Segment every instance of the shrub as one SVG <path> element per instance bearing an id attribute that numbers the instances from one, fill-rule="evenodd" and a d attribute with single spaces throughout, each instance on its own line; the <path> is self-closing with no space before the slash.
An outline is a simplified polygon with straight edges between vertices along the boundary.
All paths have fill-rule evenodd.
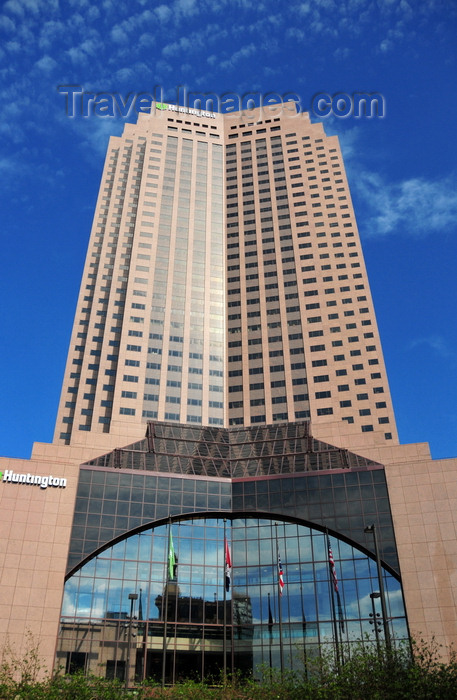
<path id="1" fill-rule="evenodd" d="M 436 700 L 455 700 L 457 696 L 457 659 L 455 653 L 451 651 L 449 663 L 443 663 L 440 647 L 434 643 L 428 644 L 422 641 L 411 646 L 406 645 L 389 653 L 360 646 L 348 654 L 341 653 L 340 664 L 332 656 L 315 658 L 303 673 L 263 669 L 262 681 L 234 676 L 216 685 L 193 681 L 179 683 L 172 687 L 164 688 L 149 681 L 129 691 L 118 681 L 93 676 L 56 674 L 42 679 L 43 669 L 37 645 L 28 634 L 26 652 L 22 657 L 8 644 L 4 647 L 0 670 L 0 700 L 143 700 Z"/>

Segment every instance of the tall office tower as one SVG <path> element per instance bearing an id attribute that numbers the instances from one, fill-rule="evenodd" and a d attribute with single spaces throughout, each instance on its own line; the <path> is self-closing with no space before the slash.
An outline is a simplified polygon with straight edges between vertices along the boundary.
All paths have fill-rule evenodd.
<path id="1" fill-rule="evenodd" d="M 368 281 L 338 139 L 326 136 L 321 124 L 311 124 L 307 114 L 297 114 L 292 104 L 289 108 L 249 111 L 247 115 L 202 113 L 166 105 L 140 116 L 137 125 L 126 124 L 123 136 L 110 138 L 71 341 L 54 441 L 66 444 L 117 447 L 144 435 L 147 419 L 204 425 L 239 426 L 311 419 L 313 435 L 351 449 L 397 442 L 395 423 Z"/>
<path id="2" fill-rule="evenodd" d="M 38 638 L 48 671 L 56 666 L 115 677 L 130 686 L 146 677 L 169 683 L 187 676 L 214 677 L 225 668 L 257 677 L 268 667 L 302 670 L 322 648 L 337 655 L 361 639 L 388 646 L 413 637 L 457 644 L 457 566 L 457 460 L 431 460 L 427 444 L 399 445 L 368 281 L 338 141 L 290 106 L 223 115 L 158 104 L 109 144 L 79 298 L 53 444 L 35 443 L 31 460 L 1 459 L 2 603 L 0 607 L 0 641 L 24 646 L 27 628 Z M 379 614 L 383 629 L 370 627 L 369 618 Z M 227 542 L 232 570 L 227 591 Z M 280 552 L 284 586 L 278 590 Z M 177 558 L 170 570 L 170 541 Z M 141 621 L 134 635 L 134 615 Z"/>

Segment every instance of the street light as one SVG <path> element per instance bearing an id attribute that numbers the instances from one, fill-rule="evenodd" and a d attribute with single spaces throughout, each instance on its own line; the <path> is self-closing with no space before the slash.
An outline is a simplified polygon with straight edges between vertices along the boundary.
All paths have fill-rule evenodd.
<path id="1" fill-rule="evenodd" d="M 379 654 L 380 650 L 379 630 L 379 626 L 381 623 L 378 618 L 379 618 L 379 613 L 376 613 L 375 606 L 375 599 L 381 597 L 381 593 L 377 591 L 370 593 L 370 597 L 372 605 L 372 613 L 370 613 L 371 618 L 370 623 L 374 625 L 375 635 L 378 654 Z"/>
<path id="2" fill-rule="evenodd" d="M 389 653 L 391 650 L 391 642 L 389 626 L 388 627 L 387 612 L 385 598 L 384 585 L 382 573 L 380 557 L 375 524 L 373 524 L 364 528 L 364 533 L 373 535 L 374 548 L 376 560 L 381 605 L 382 617 L 386 649 Z"/>
<path id="3" fill-rule="evenodd" d="M 128 598 L 130 601 L 130 616 L 128 628 L 127 656 L 126 670 L 125 679 L 125 688 L 128 689 L 129 687 L 130 671 L 131 649 L 132 629 L 132 625 L 135 601 L 138 599 L 138 594 L 134 593 L 129 593 Z"/>

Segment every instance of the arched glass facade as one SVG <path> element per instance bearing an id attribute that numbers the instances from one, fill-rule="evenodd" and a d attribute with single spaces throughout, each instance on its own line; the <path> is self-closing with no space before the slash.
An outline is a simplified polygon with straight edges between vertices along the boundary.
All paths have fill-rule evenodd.
<path id="1" fill-rule="evenodd" d="M 149 677 L 169 683 L 188 677 L 207 678 L 218 677 L 223 667 L 223 654 L 226 649 L 226 667 L 257 675 L 269 667 L 302 670 L 322 646 L 347 651 L 351 644 L 362 639 L 384 644 L 382 625 L 375 631 L 370 613 L 381 613 L 380 599 L 369 595 L 380 590 L 375 561 L 359 549 L 331 535 L 301 524 L 262 518 L 204 518 L 185 519 L 147 529 L 127 537 L 94 557 L 68 579 L 65 588 L 56 663 L 69 671 L 80 668 L 110 677 L 117 677 L 130 683 Z M 400 581 L 384 569 L 383 573 L 390 632 L 394 642 L 407 639 L 407 627 Z M 227 592 L 224 558 L 224 532 L 231 557 L 230 584 Z M 278 553 L 283 564 L 284 592 L 279 595 Z M 333 555 L 338 591 L 337 595 L 329 561 L 329 541 Z M 170 539 L 176 560 L 170 568 Z"/>

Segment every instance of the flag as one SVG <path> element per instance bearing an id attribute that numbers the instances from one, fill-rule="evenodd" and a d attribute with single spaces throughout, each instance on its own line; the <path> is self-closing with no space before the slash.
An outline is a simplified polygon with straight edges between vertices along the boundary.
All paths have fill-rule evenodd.
<path id="1" fill-rule="evenodd" d="M 232 564 L 231 560 L 230 551 L 227 539 L 225 537 L 224 546 L 225 552 L 224 556 L 225 560 L 225 588 L 228 593 L 230 589 L 231 579 L 231 572 Z"/>
<path id="2" fill-rule="evenodd" d="M 330 540 L 328 536 L 328 557 L 331 575 L 334 589 L 337 594 L 338 592 L 338 582 L 334 560 Z"/>
<path id="3" fill-rule="evenodd" d="M 278 551 L 278 577 L 279 591 L 279 595 L 282 596 L 283 589 L 285 584 L 284 583 L 283 574 L 283 570 L 280 556 Z"/>
<path id="4" fill-rule="evenodd" d="M 344 618 L 340 595 L 338 586 L 338 582 L 334 560 L 330 540 L 327 536 L 328 544 L 328 555 L 329 563 L 333 586 L 335 592 L 337 597 L 337 605 L 338 615 L 340 626 L 341 632 L 344 632 Z"/>
<path id="5" fill-rule="evenodd" d="M 175 578 L 176 572 L 176 563 L 177 561 L 174 548 L 171 530 L 170 528 L 169 542 L 168 561 L 168 573 L 169 579 Z"/>

